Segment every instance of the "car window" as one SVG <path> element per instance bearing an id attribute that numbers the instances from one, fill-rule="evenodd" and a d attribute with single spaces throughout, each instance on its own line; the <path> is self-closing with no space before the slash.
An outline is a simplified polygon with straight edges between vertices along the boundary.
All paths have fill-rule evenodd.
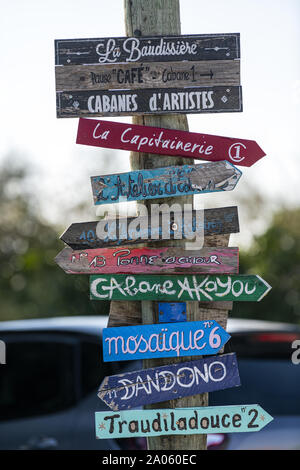
<path id="1" fill-rule="evenodd" d="M 83 397 L 90 393 L 90 392 L 97 391 L 101 383 L 105 376 L 111 375 L 112 371 L 109 363 L 103 363 L 102 356 L 102 348 L 100 344 L 95 342 L 85 341 L 81 341 L 81 379 L 82 389 L 81 393 Z"/>
<path id="2" fill-rule="evenodd" d="M 300 380 L 300 368 L 285 360 L 266 360 L 255 358 L 257 359 L 238 359 L 238 365 L 241 382 L 241 386 L 212 393 L 209 394 L 209 404 L 212 406 L 218 405 L 247 404 L 260 404 L 270 415 L 300 415 L 300 402 L 299 398 Z"/>
<path id="3" fill-rule="evenodd" d="M 56 412 L 71 406 L 75 401 L 74 372 L 74 346 L 60 341 L 7 341 L 7 356 L 6 365 L 0 367 L 0 420 L 6 420 L 29 417 Z"/>
<path id="4" fill-rule="evenodd" d="M 142 361 L 103 362 L 103 357 L 101 341 L 98 342 L 90 340 L 81 340 L 81 355 L 80 353 L 81 361 L 81 396 L 84 397 L 92 392 L 96 393 L 100 385 L 105 377 L 117 374 L 123 373 L 142 368 Z"/>

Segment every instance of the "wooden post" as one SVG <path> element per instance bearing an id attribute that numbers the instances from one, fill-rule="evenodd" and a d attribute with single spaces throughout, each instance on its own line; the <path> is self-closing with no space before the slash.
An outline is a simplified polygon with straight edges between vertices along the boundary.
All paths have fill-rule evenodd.
<path id="1" fill-rule="evenodd" d="M 174 35 L 181 34 L 180 27 L 180 19 L 179 0 L 125 0 L 125 23 L 127 36 L 139 36 Z M 206 450 L 206 435 L 195 434 L 182 436 L 170 435 L 148 438 L 148 450 Z M 187 321 L 197 321 L 214 319 L 226 329 L 227 308 L 231 308 L 231 302 L 223 302 L 219 307 L 217 302 L 201 302 L 201 306 L 196 302 L 186 302 Z M 131 170 L 145 169 L 178 165 L 189 164 L 191 160 L 181 157 L 157 156 L 151 154 L 131 152 L 130 158 Z M 133 116 L 133 123 L 172 129 L 188 130 L 188 123 L 185 115 L 155 115 Z M 208 406 L 208 394 L 205 393 L 148 406 L 146 408 L 175 408 Z M 131 310 L 142 310 L 142 318 L 143 324 L 153 324 L 158 322 L 156 302 L 148 301 L 135 302 Z M 167 364 L 186 361 L 192 359 L 187 357 L 175 359 L 152 359 L 144 360 L 144 368 L 156 367 Z M 205 237 L 204 246 L 228 246 L 229 235 Z M 169 197 L 167 201 L 156 199 L 155 203 L 181 204 L 182 208 L 184 204 L 193 204 L 193 195 L 174 198 Z M 128 302 L 120 302 L 112 301 L 110 309 L 112 315 L 118 314 L 128 307 Z M 169 240 L 161 243 L 161 246 L 184 246 L 185 240 Z M 149 211 L 152 201 L 143 201 Z M 151 246 L 150 242 L 147 246 Z"/>

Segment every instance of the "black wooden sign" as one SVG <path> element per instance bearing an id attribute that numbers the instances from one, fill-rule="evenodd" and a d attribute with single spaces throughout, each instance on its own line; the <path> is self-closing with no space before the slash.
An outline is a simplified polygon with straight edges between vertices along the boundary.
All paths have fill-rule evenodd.
<path id="1" fill-rule="evenodd" d="M 165 214 L 159 213 L 158 227 L 152 223 L 151 217 L 135 217 L 121 218 L 79 223 L 74 223 L 61 235 L 60 239 L 73 249 L 78 250 L 112 247 L 129 245 L 149 241 L 158 243 L 163 239 L 167 239 L 162 229 L 162 219 Z M 170 212 L 170 222 L 169 237 L 171 240 L 181 238 L 189 240 L 186 236 L 184 229 L 187 220 L 189 225 L 191 225 L 190 230 L 196 234 L 203 229 L 205 236 L 235 233 L 239 232 L 239 224 L 237 206 L 210 209 L 205 209 L 203 216 L 199 216 L 198 211 L 193 210 L 191 216 L 183 211 L 182 218 L 182 223 L 178 224 L 177 214 Z M 139 224 L 138 237 L 135 237 L 137 230 L 131 230 L 132 224 L 135 228 Z M 180 224 L 182 231 L 179 238 L 177 234 Z M 100 228 L 97 224 L 101 224 Z M 145 231 L 142 227 L 146 227 Z"/>
<path id="2" fill-rule="evenodd" d="M 238 32 L 234 34 L 213 34 L 170 36 L 134 37 L 98 38 L 74 39 L 67 39 L 55 40 L 55 65 L 112 64 L 131 62 L 155 62 L 153 61 L 167 62 L 171 61 L 228 60 L 236 59 L 240 58 L 240 36 Z"/>
<path id="3" fill-rule="evenodd" d="M 242 112 L 242 90 L 240 86 L 217 86 L 213 87 L 198 87 L 166 88 L 162 89 L 156 88 L 129 90 L 82 90 L 57 92 L 57 118 L 72 117 L 95 116 L 114 116 L 148 114 L 170 114 L 177 113 L 191 114 L 225 112 Z"/>

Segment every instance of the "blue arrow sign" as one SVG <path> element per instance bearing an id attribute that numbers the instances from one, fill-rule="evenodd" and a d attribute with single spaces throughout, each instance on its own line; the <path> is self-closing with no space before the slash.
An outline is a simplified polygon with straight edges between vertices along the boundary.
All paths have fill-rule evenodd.
<path id="1" fill-rule="evenodd" d="M 123 374 L 105 377 L 99 389 L 98 397 L 104 401 L 109 407 L 115 411 L 128 409 L 145 405 L 198 394 L 202 393 L 215 391 L 240 385 L 240 381 L 236 356 L 234 352 L 224 355 L 214 356 L 198 360 L 169 365 L 153 368 L 140 370 Z"/>
<path id="2" fill-rule="evenodd" d="M 225 161 L 211 162 L 194 165 L 187 165 L 150 169 L 146 169 L 124 173 L 96 176 L 91 177 L 91 182 L 94 200 L 95 205 L 115 203 L 125 201 L 141 200 L 171 197 L 204 193 L 226 191 L 233 190 L 238 182 L 242 174 L 232 163 Z"/>
<path id="3" fill-rule="evenodd" d="M 184 322 L 147 325 L 140 325 L 125 327 L 116 327 L 103 329 L 103 358 L 105 362 L 127 360 L 168 357 L 192 356 L 194 355 L 199 356 L 216 354 L 224 345 L 229 340 L 230 336 L 215 320 L 204 321 Z"/>
<path id="4" fill-rule="evenodd" d="M 241 405 L 193 408 L 166 409 L 148 410 L 130 410 L 117 412 L 107 411 L 95 413 L 96 438 L 100 439 L 136 437 L 141 436 L 146 437 L 172 434 L 181 435 L 214 433 L 251 432 L 258 431 L 268 424 L 273 418 L 257 404 L 251 405 Z"/>

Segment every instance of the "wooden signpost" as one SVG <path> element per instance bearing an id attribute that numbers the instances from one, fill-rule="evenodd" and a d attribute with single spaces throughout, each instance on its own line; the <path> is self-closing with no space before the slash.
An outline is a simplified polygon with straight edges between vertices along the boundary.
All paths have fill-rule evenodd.
<path id="1" fill-rule="evenodd" d="M 240 33 L 230 34 L 220 34 L 182 35 L 151 35 L 139 37 L 127 37 L 72 39 L 63 39 L 55 40 L 55 66 L 62 66 L 96 64 L 117 64 L 141 62 L 145 63 L 156 61 L 164 62 L 185 61 L 210 61 L 219 60 L 226 61 L 240 58 Z"/>
<path id="2" fill-rule="evenodd" d="M 224 345 L 229 340 L 230 336 L 215 320 L 209 321 L 201 321 L 143 325 L 126 327 L 104 328 L 102 333 L 103 341 L 103 358 L 104 362 L 144 359 L 153 358 L 165 358 L 206 355 L 216 354 Z"/>
<path id="3" fill-rule="evenodd" d="M 139 274 L 133 275 L 118 274 L 112 275 L 90 276 L 90 298 L 93 300 L 151 300 L 180 301 L 259 301 L 270 291 L 271 286 L 258 275 L 165 275 L 153 275 Z"/>
<path id="4" fill-rule="evenodd" d="M 163 274 L 188 272 L 187 273 L 238 273 L 238 248 L 203 248 L 200 250 L 185 250 L 181 248 L 172 247 L 154 248 L 136 248 L 124 247 L 122 248 L 110 248 L 96 249 L 81 251 L 75 251 L 70 248 L 64 248 L 57 256 L 55 260 L 68 274 L 76 274 L 129 273 L 158 273 Z"/>
<path id="5" fill-rule="evenodd" d="M 109 116 L 129 116 L 151 114 L 176 114 L 180 113 L 189 114 L 197 114 L 217 112 L 242 112 L 242 90 L 240 86 L 200 86 L 198 87 L 156 88 L 129 90 L 72 90 L 57 92 L 56 105 L 58 118 L 78 117 Z"/>
<path id="6" fill-rule="evenodd" d="M 236 356 L 233 352 L 228 354 L 214 356 L 193 361 L 167 365 L 149 369 L 145 369 L 118 375 L 105 377 L 99 388 L 98 397 L 102 400 L 114 411 L 130 409 L 145 405 L 202 393 L 215 391 L 238 386 L 240 385 L 240 381 Z"/>
<path id="7" fill-rule="evenodd" d="M 265 155 L 263 151 L 255 141 L 243 139 L 217 136 L 170 129 L 164 129 L 155 127 L 121 123 L 112 121 L 80 118 L 78 127 L 76 143 L 85 145 L 139 152 L 148 152 L 153 154 L 188 157 L 194 159 L 213 161 L 227 160 L 234 164 L 249 167 Z"/>
<path id="8" fill-rule="evenodd" d="M 151 243 L 160 243 L 166 236 L 162 237 L 162 215 L 160 212 L 158 221 L 158 225 L 153 224 L 153 220 L 149 216 L 132 217 L 116 219 L 104 219 L 97 221 L 78 223 L 74 223 L 61 235 L 60 239 L 73 249 L 78 250 L 92 249 L 110 247 L 117 247 L 135 244 L 147 241 L 151 241 Z M 189 236 L 192 233 L 196 234 L 204 231 L 204 236 L 209 236 L 221 234 L 238 233 L 239 229 L 238 211 L 236 206 L 210 209 L 204 209 L 204 212 L 194 210 L 190 213 L 184 212 L 180 213 L 182 224 L 177 224 L 178 216 L 171 212 L 170 214 L 169 239 L 181 238 L 185 240 L 187 239 L 185 231 L 186 223 L 188 219 Z M 104 237 L 100 237 L 103 232 Z"/>
<path id="9" fill-rule="evenodd" d="M 151 114 L 227 112 L 242 112 L 242 93 L 240 85 L 239 34 L 219 35 L 162 36 L 158 37 L 135 37 L 64 40 L 55 40 L 56 60 L 56 81 L 57 117 L 104 116 Z"/>
<path id="10" fill-rule="evenodd" d="M 108 320 L 107 327 L 115 327 L 139 325 L 143 324 L 141 302 L 138 302 L 138 309 L 136 306 L 136 302 L 132 302 L 130 299 L 126 301 L 116 301 L 117 309 L 110 311 Z M 191 321 L 188 319 L 187 302 L 155 301 L 153 303 L 153 307 L 156 323 L 167 323 Z M 215 319 L 225 330 L 227 323 L 227 317 L 224 312 L 233 308 L 233 301 L 220 301 L 214 302 L 200 301 L 196 302 L 199 312 L 203 313 L 203 318 L 208 319 L 206 320 Z M 146 367 L 152 367 L 155 365 L 151 364 Z"/>
<path id="11" fill-rule="evenodd" d="M 232 301 L 259 301 L 272 289 L 262 278 L 252 275 L 238 275 L 238 248 L 228 248 L 229 234 L 240 231 L 236 207 L 196 211 L 192 209 L 193 195 L 210 192 L 220 192 L 234 189 L 242 174 L 233 164 L 251 166 L 265 154 L 255 141 L 188 132 L 186 114 L 232 112 L 242 112 L 242 90 L 240 84 L 240 34 L 180 35 L 179 0 L 124 0 L 127 37 L 65 40 L 55 40 L 55 65 L 57 117 L 135 116 L 135 124 L 80 119 L 76 143 L 131 151 L 131 172 L 91 177 L 94 203 L 100 205 L 129 201 L 142 201 L 150 217 L 110 218 L 71 225 L 60 238 L 70 246 L 57 255 L 56 262 L 69 274 L 90 274 L 90 299 L 95 300 L 110 300 L 110 318 L 112 323 L 126 311 L 126 320 L 143 324 L 104 328 L 103 333 L 103 360 L 107 362 L 142 359 L 144 369 L 104 378 L 97 395 L 115 412 L 107 411 L 95 413 L 96 437 L 100 439 L 147 436 L 149 449 L 205 449 L 205 434 L 257 431 L 274 419 L 258 405 L 237 405 L 207 408 L 207 392 L 241 385 L 234 353 L 203 358 L 220 352 L 231 336 L 225 331 L 228 306 Z M 153 199 L 166 200 L 174 207 L 176 200 L 180 209 L 167 213 L 161 209 L 152 218 Z M 192 240 L 191 235 L 201 235 L 201 249 L 190 250 L 183 244 L 185 239 Z M 209 160 L 209 164 L 187 165 L 188 158 Z M 163 409 L 151 409 L 152 405 L 165 401 Z M 198 356 L 194 361 L 182 362 L 182 357 Z M 143 242 L 157 242 L 161 245 L 149 248 Z M 147 406 L 145 410 L 130 410 L 138 406 Z M 166 240 L 174 240 L 171 248 Z M 184 211 L 189 204 L 189 215 Z"/>
<path id="12" fill-rule="evenodd" d="M 95 418 L 96 438 L 100 439 L 134 437 L 141 436 L 146 437 L 150 436 L 173 435 L 181 435 L 183 436 L 192 434 L 246 432 L 251 432 L 260 430 L 273 420 L 269 414 L 257 404 L 250 405 L 245 405 L 220 406 L 212 407 L 196 407 L 173 409 L 162 409 L 132 410 L 113 412 L 109 411 L 95 412 Z"/>
<path id="13" fill-rule="evenodd" d="M 91 181 L 94 201 L 95 205 L 115 203 L 122 201 L 137 201 L 161 198 L 176 197 L 185 195 L 226 191 L 233 190 L 241 177 L 241 171 L 228 161 L 220 161 L 199 164 L 195 165 L 187 165 L 136 171 L 125 173 L 96 176 L 91 177 Z"/>

